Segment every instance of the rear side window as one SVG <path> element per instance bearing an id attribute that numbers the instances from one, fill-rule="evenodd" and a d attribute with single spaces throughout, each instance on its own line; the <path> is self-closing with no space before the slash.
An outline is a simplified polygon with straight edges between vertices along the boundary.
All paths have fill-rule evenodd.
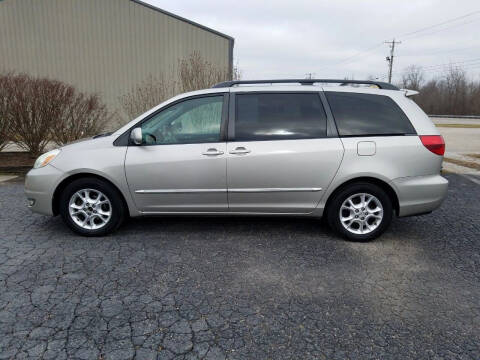
<path id="1" fill-rule="evenodd" d="M 396 135 L 417 134 L 409 120 L 397 104 L 389 96 L 366 94 L 338 92 L 327 92 L 325 93 L 334 116 L 340 136 L 390 135 Z"/>
<path id="2" fill-rule="evenodd" d="M 235 140 L 243 141 L 292 139 L 297 139 L 320 138 L 326 136 L 326 115 L 321 102 L 319 95 L 315 93 L 299 93 L 295 94 L 273 93 L 252 93 L 248 94 L 236 94 Z"/>

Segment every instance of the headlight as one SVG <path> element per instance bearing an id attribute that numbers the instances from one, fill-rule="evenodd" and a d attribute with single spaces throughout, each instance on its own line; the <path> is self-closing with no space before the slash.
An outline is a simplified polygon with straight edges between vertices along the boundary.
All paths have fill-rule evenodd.
<path id="1" fill-rule="evenodd" d="M 40 168 L 45 166 L 51 162 L 60 152 L 59 148 L 54 150 L 50 151 L 38 157 L 34 164 L 34 167 L 32 168 Z"/>

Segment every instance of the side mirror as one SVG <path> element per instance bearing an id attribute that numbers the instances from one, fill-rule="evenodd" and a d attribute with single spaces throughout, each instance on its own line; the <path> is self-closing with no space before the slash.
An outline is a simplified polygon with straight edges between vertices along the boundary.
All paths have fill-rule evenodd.
<path id="1" fill-rule="evenodd" d="M 135 128 L 131 131 L 130 137 L 134 144 L 139 145 L 143 144 L 142 143 L 142 129 L 139 127 Z"/>

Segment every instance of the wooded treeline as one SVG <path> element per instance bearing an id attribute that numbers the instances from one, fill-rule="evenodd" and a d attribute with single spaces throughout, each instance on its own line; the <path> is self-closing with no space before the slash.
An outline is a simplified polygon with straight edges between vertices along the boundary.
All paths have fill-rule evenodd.
<path id="1" fill-rule="evenodd" d="M 461 68 L 453 66 L 446 70 L 444 75 L 427 80 L 423 70 L 420 66 L 411 65 L 403 72 L 400 87 L 419 91 L 421 93 L 411 98 L 428 114 L 433 115 L 480 115 L 480 80 L 469 79 L 466 72 Z"/>

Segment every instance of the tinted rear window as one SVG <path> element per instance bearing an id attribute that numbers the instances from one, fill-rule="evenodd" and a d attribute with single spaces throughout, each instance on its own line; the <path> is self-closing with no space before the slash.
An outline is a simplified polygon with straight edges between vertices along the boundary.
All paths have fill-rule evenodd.
<path id="1" fill-rule="evenodd" d="M 248 94 L 236 94 L 235 139 L 244 141 L 253 140 L 303 139 L 312 138 L 320 138 L 326 136 L 326 115 L 321 102 L 319 95 L 315 93 L 282 94 L 282 93 L 252 93 Z"/>
<path id="2" fill-rule="evenodd" d="M 404 113 L 396 103 L 389 96 L 354 93 L 336 92 L 325 92 L 336 122 L 340 136 L 390 135 L 397 135 L 416 134 L 415 130 Z"/>

